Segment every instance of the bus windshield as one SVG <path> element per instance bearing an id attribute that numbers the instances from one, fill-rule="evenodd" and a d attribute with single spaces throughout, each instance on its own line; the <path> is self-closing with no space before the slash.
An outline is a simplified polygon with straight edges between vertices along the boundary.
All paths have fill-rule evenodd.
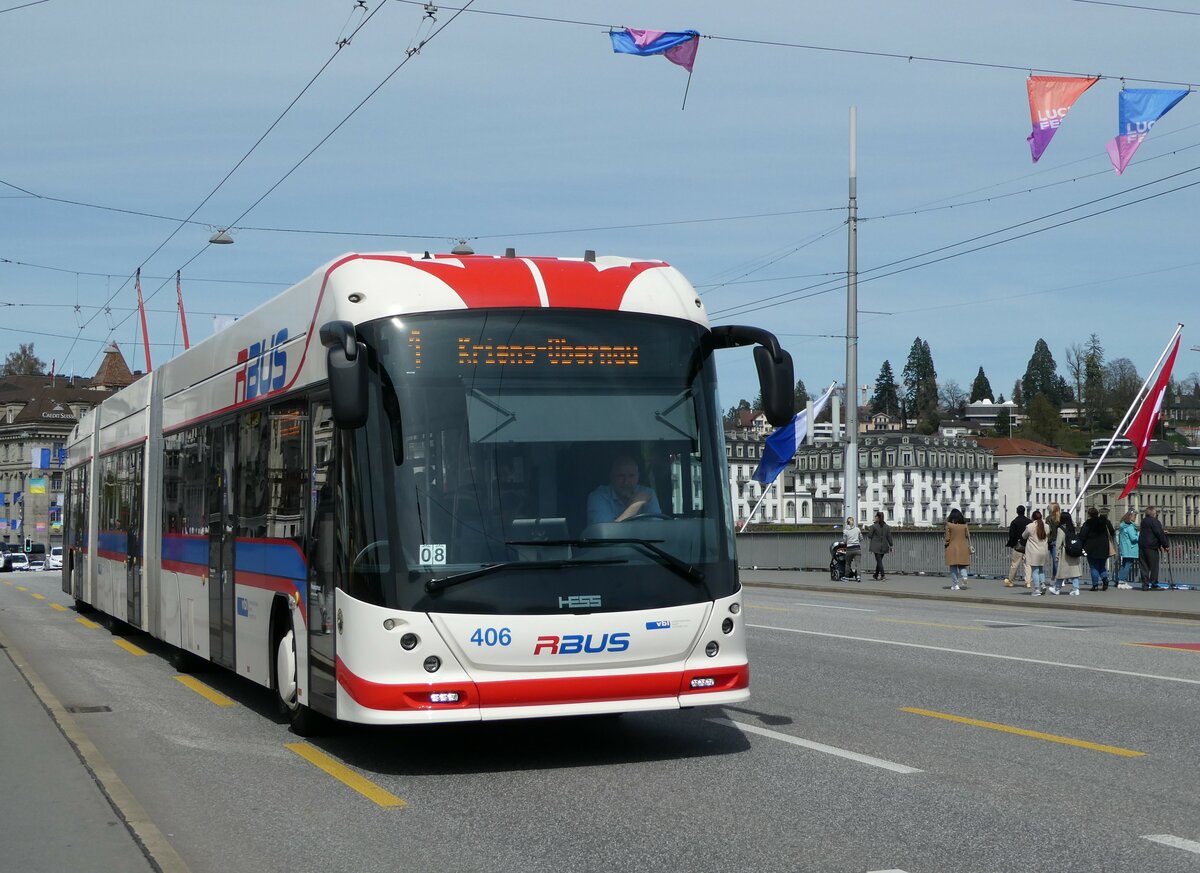
<path id="1" fill-rule="evenodd" d="M 732 557 L 732 531 L 723 483 L 725 464 L 714 368 L 703 342 L 706 330 L 689 321 L 615 312 L 512 309 L 429 314 L 391 318 L 360 326 L 371 370 L 371 410 L 367 425 L 344 438 L 341 467 L 345 574 L 339 584 L 358 599 L 406 610 L 511 614 L 614 611 L 695 603 L 731 594 L 737 586 Z"/>

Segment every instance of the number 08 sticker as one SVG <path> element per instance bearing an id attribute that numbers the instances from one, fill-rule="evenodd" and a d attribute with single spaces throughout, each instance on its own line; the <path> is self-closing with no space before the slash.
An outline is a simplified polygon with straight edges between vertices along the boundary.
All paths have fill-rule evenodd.
<path id="1" fill-rule="evenodd" d="M 418 562 L 422 565 L 445 565 L 447 562 L 447 549 L 445 544 L 420 544 Z"/>

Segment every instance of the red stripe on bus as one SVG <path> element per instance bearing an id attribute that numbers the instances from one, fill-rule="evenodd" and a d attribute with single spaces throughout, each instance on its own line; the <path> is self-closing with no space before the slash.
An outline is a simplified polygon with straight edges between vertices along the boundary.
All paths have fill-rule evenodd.
<path id="1" fill-rule="evenodd" d="M 485 682 L 385 684 L 365 679 L 350 671 L 339 656 L 336 661 L 337 681 L 356 702 L 369 709 L 395 711 L 473 707 L 506 707 L 609 702 L 673 697 L 742 689 L 749 687 L 749 668 L 747 664 L 710 670 L 579 677 L 562 677 Z M 459 692 L 460 698 L 457 704 L 430 704 L 429 697 L 434 692 Z M 696 678 L 713 678 L 713 686 L 692 689 L 689 684 Z"/>

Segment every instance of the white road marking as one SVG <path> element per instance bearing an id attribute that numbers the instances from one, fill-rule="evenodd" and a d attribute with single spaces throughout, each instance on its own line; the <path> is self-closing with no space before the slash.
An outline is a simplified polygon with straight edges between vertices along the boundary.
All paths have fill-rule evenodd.
<path id="1" fill-rule="evenodd" d="M 1194 854 L 1200 855 L 1200 842 L 1189 840 L 1171 835 L 1162 834 L 1158 835 L 1144 835 L 1142 838 L 1156 843 L 1190 852 Z"/>
<path id="2" fill-rule="evenodd" d="M 874 612 L 878 610 L 863 608 L 839 606 L 824 604 L 820 604 L 800 602 L 795 602 L 791 605 L 815 608 L 824 608 L 851 611 Z"/>
<path id="3" fill-rule="evenodd" d="M 1196 685 L 1200 685 L 1200 680 L 1085 665 L 974 651 L 891 640 L 863 637 L 772 626 L 748 624 L 750 628 L 772 630 L 783 632 L 888 645 L 934 651 L 1035 664 L 1058 668 L 1069 668 L 1146 679 L 1150 679 Z"/>
<path id="4" fill-rule="evenodd" d="M 911 774 L 923 772 L 922 770 L 871 756 L 861 754 L 764 728 L 728 719 L 710 719 L 715 722 L 730 724 L 745 732 L 757 734 L 815 751 L 844 758 L 901 774 Z"/>
<path id="5" fill-rule="evenodd" d="M 903 870 L 898 868 L 891 868 L 884 870 L 868 871 L 868 873 L 907 873 Z"/>
<path id="6" fill-rule="evenodd" d="M 1087 628 L 1079 628 L 1036 623 L 1025 623 L 1005 620 L 1003 619 L 975 619 L 969 621 L 981 623 L 1002 624 L 1011 626 L 1032 627 L 1048 629 L 1075 631 L 1082 631 Z"/>

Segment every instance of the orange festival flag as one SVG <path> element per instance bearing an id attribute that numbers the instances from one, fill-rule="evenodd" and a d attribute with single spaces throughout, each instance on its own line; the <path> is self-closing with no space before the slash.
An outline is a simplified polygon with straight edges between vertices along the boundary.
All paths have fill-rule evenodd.
<path id="1" fill-rule="evenodd" d="M 1027 140 L 1030 146 L 1033 162 L 1037 162 L 1042 155 L 1073 104 L 1082 94 L 1098 81 L 1100 77 L 1074 77 L 1030 76 L 1027 81 L 1032 130 Z"/>

